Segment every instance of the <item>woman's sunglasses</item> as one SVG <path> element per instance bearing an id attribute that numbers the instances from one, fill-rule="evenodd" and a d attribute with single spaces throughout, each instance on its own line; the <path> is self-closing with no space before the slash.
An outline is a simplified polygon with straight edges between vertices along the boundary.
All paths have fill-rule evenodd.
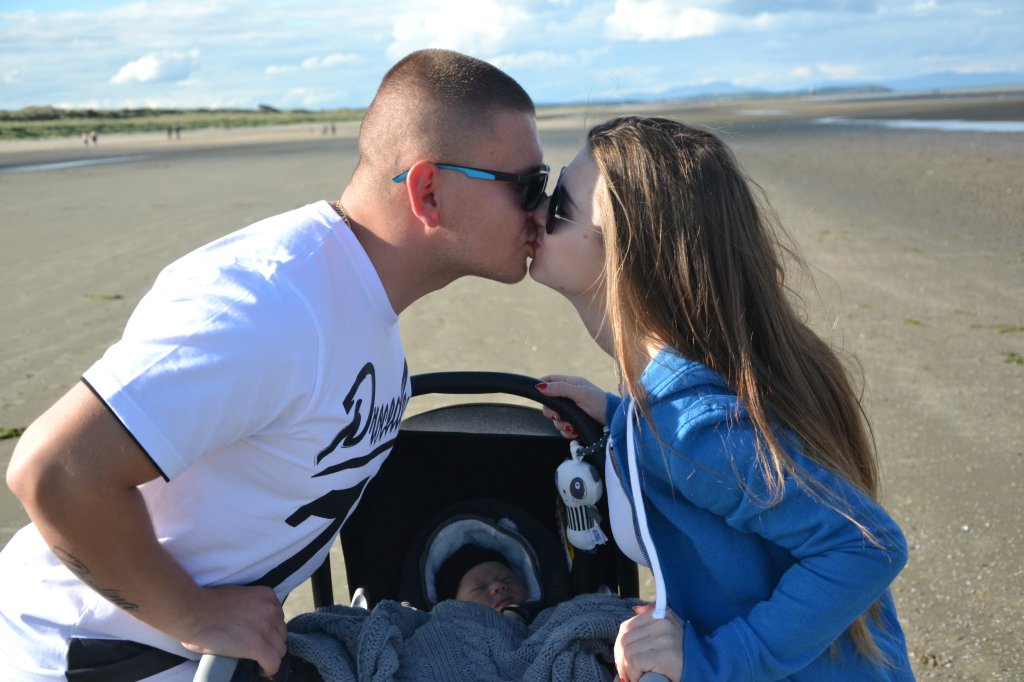
<path id="1" fill-rule="evenodd" d="M 545 225 L 545 232 L 550 235 L 554 232 L 557 224 L 561 222 L 570 223 L 592 230 L 599 233 L 604 233 L 598 226 L 580 223 L 571 219 L 566 216 L 561 204 L 564 196 L 564 190 L 562 187 L 562 180 L 567 167 L 563 167 L 560 172 L 554 189 L 550 196 Z"/>
<path id="2" fill-rule="evenodd" d="M 528 211 L 532 211 L 538 206 L 544 195 L 550 170 L 549 166 L 543 165 L 540 170 L 527 174 L 516 174 L 499 171 L 475 168 L 445 163 L 434 163 L 438 168 L 456 171 L 464 174 L 472 178 L 485 180 L 507 182 L 512 184 L 518 188 L 521 194 L 521 209 Z M 409 171 L 408 170 L 392 178 L 393 183 L 400 183 L 405 179 Z"/>
<path id="3" fill-rule="evenodd" d="M 562 180 L 567 167 L 563 167 L 560 172 L 553 190 L 550 196 L 545 225 L 545 233 L 551 235 L 554 231 L 556 222 L 563 218 L 560 208 Z"/>

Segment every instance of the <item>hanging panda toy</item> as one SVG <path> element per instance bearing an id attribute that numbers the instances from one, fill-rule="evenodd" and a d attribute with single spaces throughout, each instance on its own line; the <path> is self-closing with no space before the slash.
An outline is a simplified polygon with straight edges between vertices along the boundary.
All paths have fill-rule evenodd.
<path id="1" fill-rule="evenodd" d="M 603 450 L 607 443 L 607 429 L 604 436 L 589 446 L 582 446 L 576 439 L 570 442 L 570 457 L 556 469 L 556 485 L 565 506 L 567 520 L 566 537 L 571 544 L 578 549 L 588 551 L 593 550 L 596 546 L 607 542 L 607 537 L 600 527 L 601 516 L 596 506 L 603 492 L 603 486 L 597 468 L 583 459 Z"/>

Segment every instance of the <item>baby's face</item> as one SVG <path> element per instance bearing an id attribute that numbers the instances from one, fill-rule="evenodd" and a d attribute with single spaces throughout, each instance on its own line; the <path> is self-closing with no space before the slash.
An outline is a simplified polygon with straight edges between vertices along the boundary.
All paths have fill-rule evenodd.
<path id="1" fill-rule="evenodd" d="M 510 605 L 524 603 L 528 597 L 527 591 L 510 568 L 499 562 L 485 562 L 472 567 L 461 579 L 456 596 L 458 600 L 477 602 L 500 611 Z"/>

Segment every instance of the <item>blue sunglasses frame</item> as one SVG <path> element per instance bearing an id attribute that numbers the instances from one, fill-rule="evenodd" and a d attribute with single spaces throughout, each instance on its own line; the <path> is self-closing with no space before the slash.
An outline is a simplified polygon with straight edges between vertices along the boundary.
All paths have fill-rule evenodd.
<path id="1" fill-rule="evenodd" d="M 456 171 L 475 179 L 506 182 L 511 183 L 522 190 L 521 206 L 524 210 L 531 211 L 537 207 L 544 196 L 551 167 L 542 164 L 541 170 L 526 174 L 517 174 L 445 163 L 434 163 L 438 168 Z M 405 180 L 409 169 L 391 179 L 395 183 L 400 183 Z"/>

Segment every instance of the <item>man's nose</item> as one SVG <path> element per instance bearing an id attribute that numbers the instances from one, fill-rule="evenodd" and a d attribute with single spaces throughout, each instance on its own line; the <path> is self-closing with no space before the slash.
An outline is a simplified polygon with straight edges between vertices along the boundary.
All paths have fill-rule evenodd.
<path id="1" fill-rule="evenodd" d="M 547 193 L 545 193 L 535 209 L 531 211 L 530 216 L 535 225 L 542 231 L 546 229 L 546 225 L 549 205 L 551 198 Z"/>

